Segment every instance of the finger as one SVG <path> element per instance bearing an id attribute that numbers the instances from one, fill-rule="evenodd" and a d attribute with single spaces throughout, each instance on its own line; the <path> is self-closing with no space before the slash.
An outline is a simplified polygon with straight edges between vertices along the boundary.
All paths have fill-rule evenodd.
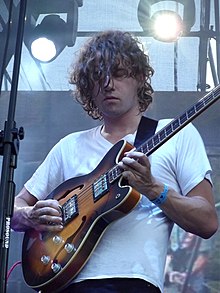
<path id="1" fill-rule="evenodd" d="M 42 231 L 61 231 L 63 228 L 62 220 L 61 218 L 59 219 L 56 217 L 52 217 L 42 216 L 37 218 L 31 217 L 30 216 L 30 221 L 31 225 L 35 230 Z"/>
<path id="2" fill-rule="evenodd" d="M 60 205 L 58 201 L 56 200 L 39 200 L 41 201 L 37 201 L 35 205 L 35 208 L 38 209 L 45 207 L 50 207 L 56 210 L 60 213 Z"/>
<path id="3" fill-rule="evenodd" d="M 44 214 L 38 217 L 40 223 L 45 224 L 62 224 L 62 219 L 63 221 L 62 217 L 59 217 L 47 215 Z"/>
<path id="4" fill-rule="evenodd" d="M 44 201 L 38 201 L 34 206 L 31 214 L 33 218 L 34 217 L 39 217 L 43 215 L 48 215 L 60 217 L 62 216 L 62 211 L 60 207 L 59 202 L 55 200 L 46 200 Z"/>
<path id="5" fill-rule="evenodd" d="M 145 165 L 149 165 L 149 161 L 146 155 L 142 154 L 144 153 L 133 151 L 135 152 L 131 152 L 125 153 L 125 157 L 123 158 L 131 158 L 136 161 L 140 163 L 141 164 Z"/>
<path id="6" fill-rule="evenodd" d="M 37 226 L 36 224 L 35 230 L 45 232 L 43 231 L 47 232 L 45 231 L 50 232 L 57 232 L 62 231 L 63 227 L 62 225 L 56 225 L 42 224 L 38 224 Z"/>
<path id="7" fill-rule="evenodd" d="M 61 210 L 58 210 L 52 207 L 41 207 L 35 206 L 33 209 L 33 214 L 35 217 L 39 217 L 43 215 L 47 215 L 60 217 L 61 215 Z"/>
<path id="8" fill-rule="evenodd" d="M 32 219 L 33 224 L 46 224 L 51 223 L 54 225 L 61 225 L 63 220 L 61 212 L 52 207 L 40 207 L 43 205 L 39 204 L 36 204 L 30 213 L 29 218 Z"/>
<path id="9" fill-rule="evenodd" d="M 147 166 L 146 167 L 146 163 L 144 164 L 143 165 L 140 161 L 133 158 L 128 157 L 124 157 L 120 163 L 118 164 L 120 168 L 121 167 L 125 172 L 125 170 L 136 171 L 139 173 L 146 172 L 146 170 L 145 170 Z"/>
<path id="10" fill-rule="evenodd" d="M 128 170 L 124 171 L 122 174 L 122 177 L 127 180 L 130 185 L 131 185 L 134 180 L 134 176 L 132 172 L 130 171 L 126 171 Z"/>
<path id="11" fill-rule="evenodd" d="M 138 161 L 137 161 L 133 158 L 129 157 L 125 157 L 122 159 L 122 163 L 124 163 L 126 165 L 131 166 L 138 165 Z"/>

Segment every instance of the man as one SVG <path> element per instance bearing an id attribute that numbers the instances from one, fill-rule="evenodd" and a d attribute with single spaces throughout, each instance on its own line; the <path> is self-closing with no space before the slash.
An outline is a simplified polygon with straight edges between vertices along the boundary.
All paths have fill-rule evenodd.
<path id="1" fill-rule="evenodd" d="M 210 238 L 217 229 L 218 224 L 215 210 L 210 177 L 210 167 L 201 138 L 191 123 L 178 133 L 156 151 L 148 158 L 143 153 L 134 150 L 126 152 L 118 164 L 124 180 L 142 195 L 139 203 L 130 213 L 114 222 L 108 227 L 87 263 L 74 280 L 63 292 L 163 292 L 163 286 L 164 268 L 169 237 L 173 221 L 186 230 L 205 238 Z M 154 71 L 149 64 L 149 58 L 144 52 L 139 42 L 128 33 L 117 31 L 106 31 L 95 36 L 89 40 L 81 51 L 70 76 L 70 82 L 76 86 L 75 96 L 85 110 L 92 118 L 102 120 L 103 124 L 95 128 L 71 134 L 60 141 L 51 151 L 45 160 L 15 199 L 14 213 L 12 227 L 18 231 L 24 231 L 30 228 L 40 231 L 61 231 L 63 227 L 60 203 L 53 199 L 44 200 L 51 191 L 64 181 L 70 178 L 88 174 L 95 169 L 105 155 L 115 143 L 122 139 L 134 144 L 138 127 L 142 120 L 143 113 L 148 107 L 152 100 L 153 91 L 149 81 Z M 166 125 L 170 120 L 159 120 L 156 131 Z"/>

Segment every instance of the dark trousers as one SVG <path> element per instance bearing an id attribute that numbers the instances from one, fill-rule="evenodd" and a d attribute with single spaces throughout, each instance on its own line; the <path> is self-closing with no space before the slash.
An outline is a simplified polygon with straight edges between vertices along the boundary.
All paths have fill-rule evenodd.
<path id="1" fill-rule="evenodd" d="M 140 279 L 118 278 L 111 278 L 111 279 L 89 280 L 84 281 L 77 283 L 72 284 L 67 288 L 60 292 L 62 293 L 160 293 L 160 289 L 151 284 L 145 281 Z"/>

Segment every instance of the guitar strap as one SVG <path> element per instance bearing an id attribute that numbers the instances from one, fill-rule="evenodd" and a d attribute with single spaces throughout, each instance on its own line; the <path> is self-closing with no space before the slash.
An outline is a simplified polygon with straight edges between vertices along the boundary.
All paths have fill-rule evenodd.
<path id="1" fill-rule="evenodd" d="M 154 135 L 158 122 L 157 120 L 151 119 L 144 116 L 143 115 L 138 126 L 137 133 L 135 138 L 134 145 L 136 148 L 138 147 L 145 142 Z"/>

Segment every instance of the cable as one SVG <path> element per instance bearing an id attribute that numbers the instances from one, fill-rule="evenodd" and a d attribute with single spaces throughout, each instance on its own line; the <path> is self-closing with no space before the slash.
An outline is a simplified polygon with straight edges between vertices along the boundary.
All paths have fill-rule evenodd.
<path id="1" fill-rule="evenodd" d="M 12 272 L 15 268 L 17 266 L 21 264 L 22 262 L 21 261 L 17 261 L 17 262 L 13 264 L 11 268 L 9 270 L 7 274 L 7 282 Z"/>

